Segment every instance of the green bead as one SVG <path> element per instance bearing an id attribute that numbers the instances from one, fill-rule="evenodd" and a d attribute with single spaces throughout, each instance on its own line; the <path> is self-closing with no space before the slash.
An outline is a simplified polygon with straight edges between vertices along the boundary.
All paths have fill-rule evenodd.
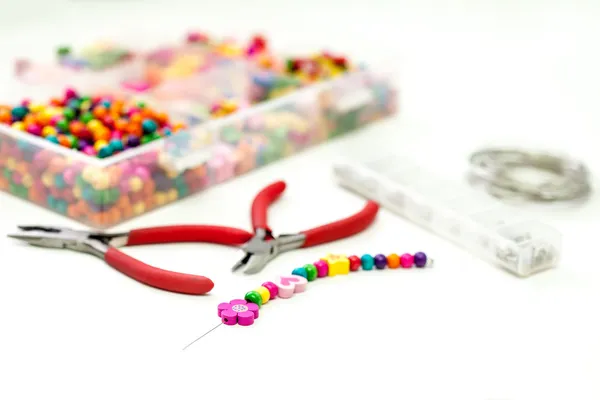
<path id="1" fill-rule="evenodd" d="M 63 112 L 63 116 L 68 120 L 72 120 L 74 119 L 76 114 L 74 110 L 72 108 L 66 107 Z"/>
<path id="2" fill-rule="evenodd" d="M 120 190 L 117 188 L 110 188 L 108 192 L 108 200 L 111 204 L 116 202 L 120 197 Z"/>
<path id="3" fill-rule="evenodd" d="M 12 177 L 12 172 L 8 168 L 4 168 L 3 174 L 4 178 L 10 181 Z"/>
<path id="4" fill-rule="evenodd" d="M 151 137 L 149 135 L 146 135 L 142 136 L 141 140 L 141 144 L 146 144 L 150 142 L 151 141 L 152 141 Z"/>
<path id="5" fill-rule="evenodd" d="M 86 112 L 82 114 L 80 118 L 81 122 L 82 122 L 86 124 L 95 118 L 93 114 L 90 112 Z"/>
<path id="6" fill-rule="evenodd" d="M 306 277 L 308 281 L 314 281 L 317 277 L 317 271 L 316 267 L 312 264 L 307 264 L 303 267 L 306 271 Z"/>
<path id="7" fill-rule="evenodd" d="M 109 197 L 109 195 L 108 191 L 104 190 L 94 190 L 93 189 L 91 198 L 93 202 L 97 205 L 104 205 L 106 204 Z"/>
<path id="8" fill-rule="evenodd" d="M 146 107 L 146 103 L 142 101 L 138 101 L 137 103 L 137 107 L 141 108 L 145 108 Z"/>
<path id="9" fill-rule="evenodd" d="M 262 298 L 260 294 L 255 291 L 251 291 L 247 293 L 246 294 L 244 298 L 247 302 L 253 303 L 260 307 L 262 306 Z"/>
<path id="10" fill-rule="evenodd" d="M 70 142 L 70 147 L 75 149 L 78 148 L 79 140 L 78 138 L 70 134 L 68 138 Z"/>
<path id="11" fill-rule="evenodd" d="M 62 46 L 57 49 L 57 54 L 60 56 L 65 56 L 70 54 L 71 52 L 71 48 L 67 46 Z"/>
<path id="12" fill-rule="evenodd" d="M 65 119 L 60 119 L 56 124 L 56 126 L 60 131 L 64 132 L 68 132 L 68 121 Z"/>

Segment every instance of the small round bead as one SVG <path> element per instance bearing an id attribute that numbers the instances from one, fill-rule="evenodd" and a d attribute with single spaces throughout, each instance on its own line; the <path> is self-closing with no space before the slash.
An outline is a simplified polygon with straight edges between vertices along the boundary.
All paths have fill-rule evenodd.
<path id="1" fill-rule="evenodd" d="M 365 270 L 372 270 L 374 266 L 374 259 L 371 255 L 367 254 L 365 254 L 361 257 L 361 261 L 362 269 Z"/>
<path id="2" fill-rule="evenodd" d="M 425 253 L 421 252 L 418 252 L 414 254 L 414 258 L 413 256 L 415 266 L 421 268 L 426 266 L 428 259 Z"/>
<path id="3" fill-rule="evenodd" d="M 317 270 L 317 276 L 320 278 L 328 276 L 329 270 L 329 266 L 327 262 L 323 260 L 319 260 L 313 263 L 313 264 Z"/>
<path id="4" fill-rule="evenodd" d="M 144 133 L 149 134 L 155 132 L 157 128 L 157 126 L 156 122 L 150 119 L 144 119 L 142 123 L 142 128 Z"/>
<path id="5" fill-rule="evenodd" d="M 305 268 L 303 267 L 297 267 L 299 268 L 295 268 L 292 272 L 292 275 L 296 275 L 301 276 L 307 279 L 307 272 Z"/>
<path id="6" fill-rule="evenodd" d="M 375 267 L 378 269 L 384 269 L 387 265 L 387 259 L 385 255 L 381 254 L 377 254 L 374 258 Z"/>
<path id="7" fill-rule="evenodd" d="M 244 298 L 247 302 L 253 303 L 260 307 L 263 303 L 262 302 L 262 298 L 261 294 L 256 291 L 251 291 L 247 293 L 246 294 Z"/>
<path id="8" fill-rule="evenodd" d="M 316 267 L 312 264 L 307 264 L 303 267 L 306 271 L 306 277 L 308 281 L 314 281 L 316 278 L 317 280 L 318 273 Z"/>
<path id="9" fill-rule="evenodd" d="M 397 254 L 393 253 L 387 256 L 387 263 L 389 268 L 394 269 L 398 268 L 400 265 L 400 258 Z"/>
<path id="10" fill-rule="evenodd" d="M 400 263 L 403 268 L 410 268 L 412 267 L 414 263 L 414 259 L 412 255 L 407 253 L 404 253 L 400 258 Z"/>
<path id="11" fill-rule="evenodd" d="M 271 300 L 277 297 L 278 293 L 278 287 L 272 282 L 269 281 L 264 283 L 260 286 L 262 286 L 268 289 L 270 293 L 270 298 Z"/>
<path id="12" fill-rule="evenodd" d="M 354 255 L 350 256 L 349 255 L 348 259 L 350 263 L 350 271 L 356 271 L 360 269 L 361 265 L 361 259 L 358 257 Z"/>
<path id="13" fill-rule="evenodd" d="M 262 304 L 266 304 L 270 299 L 270 291 L 266 288 L 262 286 L 261 286 L 255 290 L 255 291 L 261 295 L 262 300 Z"/>

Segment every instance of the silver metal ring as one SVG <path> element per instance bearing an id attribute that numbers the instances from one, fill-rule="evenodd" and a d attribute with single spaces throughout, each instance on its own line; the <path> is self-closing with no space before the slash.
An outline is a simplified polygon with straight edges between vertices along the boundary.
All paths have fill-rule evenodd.
<path id="1" fill-rule="evenodd" d="M 505 199 L 511 198 L 513 199 L 520 198 L 532 201 L 539 201 L 548 202 L 573 200 L 585 198 L 591 193 L 591 187 L 589 181 L 589 172 L 586 166 L 580 162 L 569 158 L 551 154 L 514 149 L 488 148 L 473 153 L 470 158 L 470 178 L 472 182 L 484 182 L 487 190 L 493 196 Z M 517 172 L 522 169 L 532 169 L 545 174 L 545 178 L 537 182 L 528 181 L 518 176 Z"/>

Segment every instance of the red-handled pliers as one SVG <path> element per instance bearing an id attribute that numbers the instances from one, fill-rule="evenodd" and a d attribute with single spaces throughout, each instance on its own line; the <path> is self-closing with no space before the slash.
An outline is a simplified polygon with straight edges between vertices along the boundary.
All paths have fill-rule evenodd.
<path id="1" fill-rule="evenodd" d="M 256 197 L 252 206 L 252 218 L 254 229 L 254 234 L 241 229 L 211 225 L 178 225 L 136 229 L 123 233 L 109 233 L 82 231 L 65 228 L 42 226 L 19 226 L 20 232 L 8 236 L 36 246 L 51 248 L 63 248 L 88 253 L 101 258 L 120 272 L 147 285 L 173 292 L 189 294 L 206 294 L 214 287 L 213 281 L 206 277 L 164 270 L 151 266 L 120 251 L 117 247 L 153 244 L 193 242 L 211 243 L 239 247 L 246 251 L 246 257 L 236 265 L 235 269 L 245 265 L 250 266 L 246 273 L 255 273 L 259 271 L 280 252 L 302 247 L 307 247 L 347 237 L 362 231 L 374 220 L 379 208 L 376 203 L 368 202 L 364 209 L 352 217 L 294 235 L 282 235 L 275 238 L 267 224 L 267 207 L 280 196 L 286 186 L 284 182 L 277 182 L 262 190 Z"/>
<path id="2" fill-rule="evenodd" d="M 247 254 L 233 267 L 234 271 L 245 266 L 244 273 L 251 274 L 259 272 L 274 258 L 280 253 L 300 248 L 304 248 L 339 240 L 354 235 L 363 231 L 374 221 L 379 209 L 379 205 L 369 200 L 361 211 L 347 218 L 295 234 L 285 234 L 274 236 L 268 222 L 267 214 L 269 206 L 279 198 L 286 188 L 286 182 L 278 181 L 266 187 L 255 197 L 251 209 L 251 217 L 254 233 L 253 238 L 241 247 Z"/>

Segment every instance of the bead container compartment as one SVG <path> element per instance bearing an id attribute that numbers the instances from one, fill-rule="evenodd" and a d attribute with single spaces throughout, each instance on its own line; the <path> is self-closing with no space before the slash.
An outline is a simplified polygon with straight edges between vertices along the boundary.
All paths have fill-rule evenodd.
<path id="1" fill-rule="evenodd" d="M 60 47 L 56 53 L 54 62 L 46 62 L 23 58 L 16 61 L 14 72 L 16 80 L 21 83 L 19 91 L 23 97 L 43 97 L 55 95 L 67 87 L 71 87 L 83 92 L 94 92 L 114 90 L 115 84 L 129 80 L 136 79 L 143 75 L 146 68 L 146 63 L 140 55 L 121 46 L 111 43 L 96 43 L 78 52 L 68 47 Z"/>
<path id="2" fill-rule="evenodd" d="M 169 112 L 170 119 L 175 121 L 183 119 L 189 127 L 171 136 L 154 137 L 149 143 L 103 158 L 93 157 L 48 141 L 44 138 L 14 129 L 7 125 L 0 125 L 0 189 L 95 228 L 105 229 L 142 214 L 313 146 L 333 137 L 395 113 L 396 91 L 386 76 L 380 76 L 366 69 L 351 72 L 331 80 L 313 84 L 286 95 L 236 112 L 225 117 L 205 121 L 194 115 Z"/>
<path id="3" fill-rule="evenodd" d="M 462 247 L 473 254 L 518 276 L 523 277 L 558 266 L 561 254 L 561 236 L 558 231 L 523 212 L 519 212 L 472 188 L 464 187 L 455 182 L 444 180 L 418 163 L 406 158 L 399 159 L 392 155 L 385 155 L 381 158 L 366 159 L 358 156 L 338 161 L 334 168 L 334 175 L 340 185 L 380 204 L 391 211 Z"/>

